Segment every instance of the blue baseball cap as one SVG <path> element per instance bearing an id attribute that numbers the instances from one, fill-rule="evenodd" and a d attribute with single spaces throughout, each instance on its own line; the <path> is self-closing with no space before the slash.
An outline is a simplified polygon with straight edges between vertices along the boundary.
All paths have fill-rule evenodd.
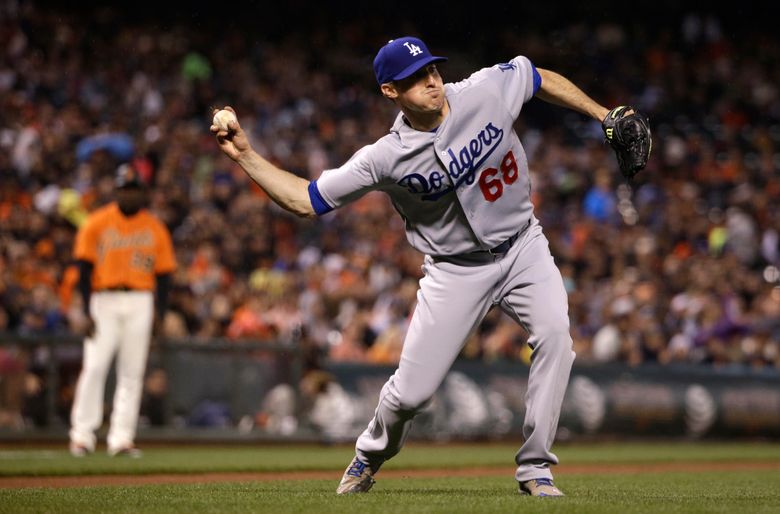
<path id="1" fill-rule="evenodd" d="M 373 65 L 377 81 L 380 85 L 386 83 L 407 78 L 423 67 L 431 63 L 447 61 L 446 57 L 433 56 L 423 41 L 414 37 L 404 37 L 397 39 L 391 40 L 379 50 L 374 60 Z"/>

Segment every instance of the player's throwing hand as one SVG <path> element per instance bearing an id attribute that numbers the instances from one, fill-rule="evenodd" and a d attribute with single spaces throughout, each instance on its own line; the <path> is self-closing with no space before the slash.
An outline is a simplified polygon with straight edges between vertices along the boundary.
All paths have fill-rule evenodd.
<path id="1" fill-rule="evenodd" d="M 237 161 L 244 152 L 250 151 L 250 146 L 248 138 L 246 134 L 241 127 L 237 120 L 232 120 L 227 124 L 228 130 L 223 130 L 213 123 L 210 127 L 210 131 L 216 135 L 217 141 L 222 151 L 232 159 Z M 235 114 L 234 109 L 228 105 L 223 108 Z M 212 116 L 220 110 L 215 108 L 212 112 Z"/>

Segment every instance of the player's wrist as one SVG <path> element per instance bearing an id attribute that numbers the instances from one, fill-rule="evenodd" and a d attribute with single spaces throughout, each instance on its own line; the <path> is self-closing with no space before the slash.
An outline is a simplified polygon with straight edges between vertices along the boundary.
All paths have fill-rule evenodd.
<path id="1" fill-rule="evenodd" d="M 611 110 L 604 107 L 601 107 L 597 109 L 597 110 L 593 115 L 595 119 L 599 120 L 603 125 L 605 122 L 611 111 Z"/>
<path id="2" fill-rule="evenodd" d="M 239 165 L 245 168 L 253 165 L 253 162 L 255 162 L 259 156 L 250 146 L 247 150 L 238 151 L 235 160 Z"/>

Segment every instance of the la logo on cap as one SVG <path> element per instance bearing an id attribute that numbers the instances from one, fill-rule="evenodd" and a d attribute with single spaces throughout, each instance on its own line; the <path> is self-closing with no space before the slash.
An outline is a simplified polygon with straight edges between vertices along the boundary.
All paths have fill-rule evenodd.
<path id="1" fill-rule="evenodd" d="M 408 48 L 412 56 L 416 56 L 423 53 L 422 49 L 418 46 L 414 44 L 409 42 L 404 42 L 404 46 Z"/>

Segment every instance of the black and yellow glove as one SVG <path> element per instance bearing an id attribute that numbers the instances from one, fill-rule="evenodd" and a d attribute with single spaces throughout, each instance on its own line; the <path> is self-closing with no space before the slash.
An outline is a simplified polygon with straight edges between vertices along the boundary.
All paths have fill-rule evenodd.
<path id="1" fill-rule="evenodd" d="M 631 179 L 646 166 L 652 147 L 652 138 L 648 118 L 643 114 L 629 106 L 619 106 L 609 112 L 602 122 L 602 127 L 608 142 L 616 154 L 621 172 L 626 179 Z M 632 111 L 629 115 L 625 113 Z"/>

